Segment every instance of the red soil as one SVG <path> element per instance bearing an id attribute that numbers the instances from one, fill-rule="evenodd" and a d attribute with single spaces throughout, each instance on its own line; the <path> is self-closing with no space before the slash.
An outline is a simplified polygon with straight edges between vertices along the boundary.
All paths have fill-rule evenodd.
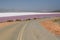
<path id="1" fill-rule="evenodd" d="M 41 25 L 51 32 L 55 34 L 56 35 L 60 35 L 60 25 L 56 23 L 52 22 L 54 21 L 49 20 L 45 20 L 41 22 Z"/>

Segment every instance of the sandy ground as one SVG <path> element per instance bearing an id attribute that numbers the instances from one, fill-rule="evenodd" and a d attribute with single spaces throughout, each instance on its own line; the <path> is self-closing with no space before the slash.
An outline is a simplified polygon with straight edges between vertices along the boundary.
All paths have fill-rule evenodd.
<path id="1" fill-rule="evenodd" d="M 18 22 L 2 22 L 4 23 L 0 23 L 0 29 L 2 29 L 6 27 L 7 26 L 17 23 Z"/>
<path id="2" fill-rule="evenodd" d="M 59 37 L 60 33 L 60 25 L 48 19 L 46 20 L 45 20 L 39 23 L 48 30 L 56 35 L 58 35 Z"/>
<path id="3" fill-rule="evenodd" d="M 0 30 L 0 40 L 58 40 L 55 35 L 54 35 L 48 31 L 42 26 L 39 24 L 37 20 L 33 20 L 29 21 L 24 21 L 11 25 L 8 26 L 2 30 Z"/>

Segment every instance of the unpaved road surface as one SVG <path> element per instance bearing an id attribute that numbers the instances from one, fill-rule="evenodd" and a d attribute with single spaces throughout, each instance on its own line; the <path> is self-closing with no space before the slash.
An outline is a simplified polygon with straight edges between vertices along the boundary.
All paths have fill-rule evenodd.
<path id="1" fill-rule="evenodd" d="M 29 21 L 26 21 L 20 22 L 10 25 L 6 27 L 1 30 L 0 31 L 0 40 L 58 40 L 58 38 L 53 34 L 52 34 L 48 31 L 42 26 L 41 26 L 37 20 L 33 20 Z"/>

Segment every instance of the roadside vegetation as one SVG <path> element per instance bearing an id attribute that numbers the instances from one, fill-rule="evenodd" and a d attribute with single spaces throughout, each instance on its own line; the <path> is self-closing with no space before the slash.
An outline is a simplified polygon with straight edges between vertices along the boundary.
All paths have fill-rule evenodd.
<path id="1" fill-rule="evenodd" d="M 55 22 L 60 23 L 60 18 L 58 19 L 54 19 L 53 22 Z"/>
<path id="2" fill-rule="evenodd" d="M 15 20 L 8 20 L 5 22 L 13 22 Z"/>
<path id="3" fill-rule="evenodd" d="M 33 18 L 35 20 L 38 18 Z"/>
<path id="4" fill-rule="evenodd" d="M 25 20 L 27 21 L 32 20 L 29 18 L 27 19 Z"/>
<path id="5" fill-rule="evenodd" d="M 23 20 L 19 19 L 14 19 L 16 20 L 9 19 L 3 22 L 11 22 L 22 21 L 27 21 L 39 19 L 40 18 L 31 18 L 33 19 L 28 18 Z M 0 22 L 0 23 L 4 23 L 2 22 Z"/>
<path id="6" fill-rule="evenodd" d="M 21 19 L 17 19 L 14 21 L 23 21 Z"/>

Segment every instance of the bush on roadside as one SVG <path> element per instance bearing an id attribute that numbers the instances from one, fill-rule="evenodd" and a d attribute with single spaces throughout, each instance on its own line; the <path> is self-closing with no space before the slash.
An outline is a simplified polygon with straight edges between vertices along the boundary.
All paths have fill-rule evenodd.
<path id="1" fill-rule="evenodd" d="M 60 22 L 60 19 L 55 19 L 54 22 Z"/>
<path id="2" fill-rule="evenodd" d="M 30 20 L 32 19 L 26 19 L 26 21 Z"/>
<path id="3" fill-rule="evenodd" d="M 16 21 L 22 21 L 20 19 L 16 19 Z"/>
<path id="4" fill-rule="evenodd" d="M 15 20 L 7 20 L 7 22 L 13 22 Z"/>
<path id="5" fill-rule="evenodd" d="M 35 20 L 38 18 L 33 18 Z"/>
<path id="6" fill-rule="evenodd" d="M 4 23 L 2 22 L 0 22 L 0 23 Z"/>

